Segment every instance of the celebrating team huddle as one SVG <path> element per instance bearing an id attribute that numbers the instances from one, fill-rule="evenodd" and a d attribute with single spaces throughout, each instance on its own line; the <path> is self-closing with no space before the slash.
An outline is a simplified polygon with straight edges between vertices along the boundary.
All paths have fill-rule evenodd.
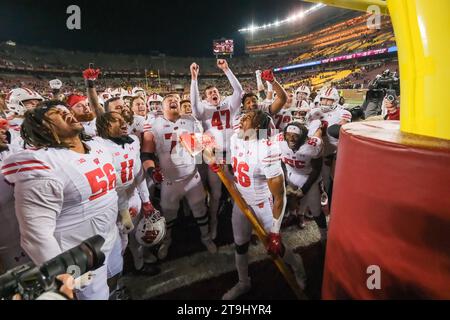
<path id="1" fill-rule="evenodd" d="M 305 289 L 308 281 L 301 257 L 282 241 L 282 224 L 289 216 L 298 218 L 300 227 L 304 227 L 304 215 L 311 216 L 317 225 L 322 242 L 327 239 L 327 221 L 323 208 L 327 203 L 327 192 L 332 186 L 332 170 L 337 151 L 339 127 L 352 119 L 351 113 L 338 104 L 340 96 L 334 87 L 322 87 L 314 101 L 310 100 L 311 89 L 301 84 L 296 90 L 286 91 L 276 79 L 271 70 L 256 71 L 258 92 L 245 92 L 226 60 L 218 59 L 217 66 L 227 78 L 233 90 L 231 95 L 223 97 L 216 87 L 209 86 L 201 93 L 199 89 L 201 65 L 194 63 L 190 66 L 191 78 L 190 92 L 182 96 L 169 92 L 162 96 L 137 87 L 129 92 L 121 88 L 97 93 L 96 84 L 100 71 L 89 68 L 83 72 L 87 94 L 53 95 L 52 99 L 45 99 L 38 93 L 27 88 L 13 88 L 6 98 L 7 106 L 0 124 L 0 158 L 1 168 L 0 191 L 4 214 L 0 243 L 0 267 L 6 270 L 30 260 L 39 265 L 94 235 L 101 235 L 105 240 L 102 250 L 106 257 L 105 264 L 94 272 L 94 277 L 75 292 L 78 299 L 108 299 L 121 290 L 119 279 L 123 271 L 123 257 L 126 247 L 130 250 L 136 270 L 149 277 L 158 273 L 155 262 L 166 259 L 172 247 L 183 243 L 174 244 L 173 229 L 180 207 L 190 210 L 199 230 L 201 242 L 211 255 L 221 254 L 215 241 L 221 226 L 218 217 L 220 202 L 229 197 L 210 161 L 205 161 L 201 152 L 191 154 L 179 138 L 186 134 L 201 138 L 207 135 L 214 143 L 212 149 L 214 164 L 220 166 L 268 234 L 266 248 L 270 255 L 279 257 L 291 267 L 299 289 Z M 231 218 L 235 248 L 235 261 L 239 282 L 223 294 L 223 299 L 235 299 L 250 290 L 251 282 L 248 271 L 252 224 L 234 202 Z M 52 86 L 61 87 L 62 83 L 53 82 Z"/>

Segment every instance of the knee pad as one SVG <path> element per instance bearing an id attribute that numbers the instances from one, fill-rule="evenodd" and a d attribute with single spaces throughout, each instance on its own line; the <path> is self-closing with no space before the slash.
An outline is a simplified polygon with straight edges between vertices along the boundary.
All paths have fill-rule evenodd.
<path id="1" fill-rule="evenodd" d="M 242 254 L 246 254 L 248 251 L 249 246 L 249 242 L 247 242 L 241 245 L 235 244 L 235 249 L 236 253 L 242 255 Z"/>

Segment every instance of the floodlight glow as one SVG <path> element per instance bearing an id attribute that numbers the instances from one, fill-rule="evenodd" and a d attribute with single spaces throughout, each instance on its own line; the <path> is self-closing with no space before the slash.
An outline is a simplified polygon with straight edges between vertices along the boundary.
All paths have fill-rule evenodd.
<path id="1" fill-rule="evenodd" d="M 246 28 L 239 29 L 239 32 L 249 32 L 253 33 L 258 30 L 262 29 L 266 29 L 272 27 L 277 27 L 283 24 L 299 20 L 310 14 L 315 11 L 324 7 L 325 7 L 325 5 L 320 3 L 313 6 L 307 10 L 303 12 L 300 12 L 296 14 L 289 16 L 285 19 L 280 21 L 278 20 L 272 23 L 266 24 L 260 26 L 256 26 L 252 25 Z"/>

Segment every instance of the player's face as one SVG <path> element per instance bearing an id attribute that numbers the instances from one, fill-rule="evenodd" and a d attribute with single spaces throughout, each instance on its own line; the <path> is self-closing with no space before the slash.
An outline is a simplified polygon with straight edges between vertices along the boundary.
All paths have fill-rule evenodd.
<path id="1" fill-rule="evenodd" d="M 114 112 L 113 111 L 111 120 L 109 123 L 108 135 L 112 138 L 115 138 L 127 135 L 128 134 L 127 125 L 121 114 Z"/>
<path id="2" fill-rule="evenodd" d="M 6 134 L 7 130 L 6 127 L 0 127 L 0 151 L 1 151 L 7 148 L 8 142 L 8 136 Z"/>
<path id="3" fill-rule="evenodd" d="M 256 96 L 253 96 L 246 98 L 244 102 L 244 111 L 248 112 L 249 111 L 257 109 L 258 105 L 258 101 Z"/>
<path id="4" fill-rule="evenodd" d="M 303 92 L 299 92 L 298 94 L 297 92 L 297 99 L 298 101 L 307 100 L 307 94 Z"/>
<path id="5" fill-rule="evenodd" d="M 391 112 L 395 110 L 395 106 L 392 102 L 387 99 L 384 99 L 384 105 L 387 110 L 387 111 Z"/>
<path id="6" fill-rule="evenodd" d="M 62 106 L 58 106 L 50 109 L 46 114 L 46 116 L 49 120 L 48 125 L 54 128 L 56 135 L 61 138 L 72 137 L 78 135 L 83 129 L 82 125 L 66 107 Z"/>
<path id="7" fill-rule="evenodd" d="M 332 99 L 325 98 L 321 98 L 320 101 L 320 105 L 325 106 L 332 106 L 334 102 L 334 100 Z"/>
<path id="8" fill-rule="evenodd" d="M 300 141 L 300 137 L 299 135 L 295 133 L 287 132 L 285 135 L 285 139 L 290 149 L 297 149 L 299 145 Z"/>
<path id="9" fill-rule="evenodd" d="M 180 112 L 180 99 L 178 95 L 168 95 L 163 102 L 163 112 L 165 117 L 169 120 L 174 117 L 175 117 L 179 116 Z"/>
<path id="10" fill-rule="evenodd" d="M 132 113 L 130 108 L 126 105 L 125 105 L 122 110 L 121 114 L 123 118 L 127 123 L 132 124 L 133 120 L 133 113 Z"/>
<path id="11" fill-rule="evenodd" d="M 240 123 L 240 129 L 238 133 L 238 137 L 241 139 L 247 139 L 251 138 L 256 135 L 256 131 L 253 127 L 253 119 L 255 115 L 255 113 L 251 111 L 242 116 Z"/>
<path id="12" fill-rule="evenodd" d="M 181 105 L 181 114 L 188 114 L 188 115 L 192 114 L 192 112 L 191 103 L 189 102 L 183 102 Z"/>
<path id="13" fill-rule="evenodd" d="M 146 107 L 144 100 L 139 98 L 140 99 L 134 99 L 133 102 L 132 109 L 133 113 L 141 116 L 145 117 L 147 112 Z"/>
<path id="14" fill-rule="evenodd" d="M 208 89 L 205 91 L 206 97 L 206 99 L 208 103 L 214 106 L 218 106 L 220 102 L 220 96 L 219 92 L 217 88 L 213 87 L 213 88 Z"/>
<path id="15" fill-rule="evenodd" d="M 32 100 L 28 100 L 22 101 L 22 103 L 27 110 L 29 110 L 33 109 L 39 104 L 40 100 L 36 99 L 30 99 Z"/>
<path id="16" fill-rule="evenodd" d="M 109 112 L 114 112 L 121 113 L 124 107 L 124 101 L 121 99 L 119 99 L 109 103 Z"/>
<path id="17" fill-rule="evenodd" d="M 89 103 L 85 100 L 80 102 L 76 104 L 70 109 L 72 113 L 77 120 L 82 122 L 91 121 L 95 118 L 95 114 L 94 113 L 88 104 Z"/>

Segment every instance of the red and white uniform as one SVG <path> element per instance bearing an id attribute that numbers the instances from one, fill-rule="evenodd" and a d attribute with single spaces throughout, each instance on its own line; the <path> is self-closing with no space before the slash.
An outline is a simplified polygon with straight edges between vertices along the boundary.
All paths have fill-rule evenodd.
<path id="1" fill-rule="evenodd" d="M 236 133 L 231 139 L 231 150 L 232 160 L 235 182 L 238 189 L 245 200 L 252 208 L 265 229 L 269 231 L 272 226 L 273 217 L 272 210 L 273 204 L 272 195 L 268 187 L 267 180 L 284 174 L 281 165 L 279 144 L 275 139 L 247 140 L 240 139 Z M 240 210 L 235 203 L 233 210 L 232 219 L 234 239 L 236 244 L 241 245 L 249 241 L 251 234 L 251 224 Z"/>
<path id="2" fill-rule="evenodd" d="M 128 126 L 128 134 L 132 134 L 138 136 L 139 138 L 144 131 L 144 128 L 146 119 L 144 117 L 137 115 L 133 115 L 133 122 L 132 124 Z"/>
<path id="3" fill-rule="evenodd" d="M 105 146 L 95 141 L 85 142 L 90 150 L 88 154 L 82 154 L 66 149 L 54 149 L 24 150 L 11 155 L 3 161 L 2 172 L 6 180 L 15 185 L 14 190 L 16 213 L 21 233 L 21 246 L 35 263 L 39 265 L 61 253 L 78 245 L 83 241 L 94 235 L 100 235 L 106 240 L 101 250 L 105 253 L 106 262 L 118 236 L 118 230 L 116 225 L 117 211 L 116 175 L 111 155 Z M 95 276 L 93 282 L 77 294 L 80 299 L 108 299 L 109 291 L 106 282 L 106 264 L 95 271 Z"/>
<path id="4" fill-rule="evenodd" d="M 321 121 L 325 131 L 327 127 L 337 124 L 342 121 L 350 122 L 352 117 L 350 112 L 339 106 L 333 110 L 322 114 Z M 330 136 L 329 137 L 328 132 L 325 140 L 324 138 L 325 152 L 325 156 L 329 155 L 336 151 L 338 143 L 338 139 Z"/>
<path id="5" fill-rule="evenodd" d="M 274 119 L 275 126 L 279 131 L 283 131 L 286 126 L 291 122 L 292 122 L 294 118 L 293 118 L 292 114 L 295 109 L 293 108 L 283 108 L 278 113 L 273 116 L 273 121 Z"/>
<path id="6" fill-rule="evenodd" d="M 193 116 L 201 122 L 206 133 L 211 135 L 214 137 L 216 144 L 216 149 L 220 151 L 229 151 L 229 142 L 233 133 L 232 122 L 237 113 L 239 112 L 241 103 L 241 98 L 243 91 L 242 87 L 237 79 L 229 69 L 225 73 L 233 89 L 233 94 L 223 99 L 217 107 L 210 105 L 205 101 L 201 101 L 197 81 L 192 80 L 191 85 L 190 94 L 192 106 Z"/>
<path id="7" fill-rule="evenodd" d="M 174 122 L 168 120 L 163 117 L 157 117 L 153 123 L 146 130 L 151 132 L 154 136 L 156 148 L 156 152 L 158 156 L 160 166 L 164 176 L 164 179 L 171 182 L 179 181 L 191 176 L 196 172 L 195 159 L 183 148 L 179 142 L 180 135 L 184 133 L 201 133 L 202 129 L 198 127 L 198 123 L 192 116 L 184 115 Z"/>
<path id="8" fill-rule="evenodd" d="M 285 165 L 287 173 L 286 180 L 288 184 L 297 188 L 300 188 L 304 185 L 312 171 L 311 160 L 320 158 L 322 156 L 323 146 L 322 140 L 317 137 L 311 137 L 296 151 L 291 150 L 286 141 L 282 141 L 280 144 L 282 155 L 282 160 Z M 321 181 L 320 176 L 312 185 L 308 192 L 304 196 L 301 200 L 300 205 L 300 212 L 303 212 L 306 207 L 309 207 L 313 216 L 317 216 L 321 214 L 320 191 L 318 184 Z M 280 140 L 283 140 L 281 134 Z"/>
<path id="9" fill-rule="evenodd" d="M 26 263 L 30 261 L 25 252 L 20 245 L 20 234 L 19 227 L 15 213 L 14 198 L 13 194 L 14 192 L 14 187 L 5 180 L 3 175 L 0 171 L 0 217 L 1 221 L 0 232 L 0 269 L 7 270 Z M 0 168 L 3 164 L 3 160 L 14 151 L 8 150 L 0 153 Z"/>
<path id="10" fill-rule="evenodd" d="M 118 205 L 119 211 L 125 209 L 129 209 L 129 199 L 133 197 L 136 188 L 144 203 L 149 201 L 149 193 L 145 182 L 143 169 L 140 157 L 140 143 L 138 137 L 134 135 L 129 136 L 133 139 L 133 143 L 120 145 L 110 140 L 98 137 L 95 139 L 107 147 L 113 155 L 113 162 L 117 176 L 117 185 L 116 190 L 119 196 L 119 201 Z"/>
<path id="11" fill-rule="evenodd" d="M 233 120 L 233 129 L 235 133 L 238 133 L 241 127 L 241 119 L 244 113 L 241 112 L 236 115 Z M 271 137 L 275 136 L 277 134 L 277 130 L 274 122 L 272 117 L 272 115 L 270 119 L 269 130 L 267 134 L 267 135 Z M 265 113 L 270 114 L 270 108 L 272 103 L 267 101 L 262 103 L 258 105 L 257 109 L 261 110 Z"/>

